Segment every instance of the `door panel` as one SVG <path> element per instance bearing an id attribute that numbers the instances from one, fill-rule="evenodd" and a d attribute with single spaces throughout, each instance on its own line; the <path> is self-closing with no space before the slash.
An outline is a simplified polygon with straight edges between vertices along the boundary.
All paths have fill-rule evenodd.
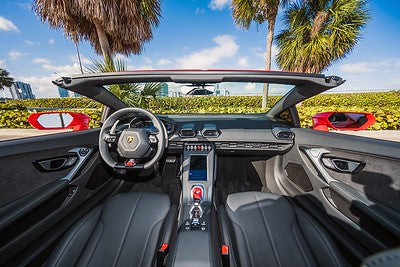
<path id="1" fill-rule="evenodd" d="M 282 191 L 294 197 L 297 202 L 312 213 L 333 235 L 336 240 L 341 243 L 342 249 L 352 257 L 353 263 L 357 263 L 367 256 L 378 251 L 400 245 L 400 143 L 312 130 L 295 128 L 291 130 L 295 133 L 295 146 L 278 160 L 279 169 L 275 177 L 281 187 Z M 340 169 L 330 166 L 332 159 L 337 160 Z"/>
<path id="2" fill-rule="evenodd" d="M 92 145 L 96 146 L 98 142 L 98 130 L 81 131 L 58 134 L 29 138 L 0 142 L 0 207 L 48 183 L 59 179 L 65 176 L 69 173 L 70 169 L 66 169 L 58 172 L 42 172 L 36 168 L 32 162 L 35 160 L 60 157 L 67 155 L 69 150 L 75 147 Z"/>
<path id="3" fill-rule="evenodd" d="M 1 197 L 0 218 L 0 265 L 28 265 L 34 263 L 40 264 L 45 259 L 44 254 L 50 253 L 51 249 L 69 226 L 86 212 L 112 194 L 119 184 L 117 180 L 111 179 L 111 174 L 103 165 L 97 147 L 99 129 L 59 134 L 0 142 L 0 193 Z M 69 168 L 58 171 L 50 171 L 40 170 L 34 166 L 33 162 L 39 160 L 65 157 L 67 154 L 77 158 Z"/>

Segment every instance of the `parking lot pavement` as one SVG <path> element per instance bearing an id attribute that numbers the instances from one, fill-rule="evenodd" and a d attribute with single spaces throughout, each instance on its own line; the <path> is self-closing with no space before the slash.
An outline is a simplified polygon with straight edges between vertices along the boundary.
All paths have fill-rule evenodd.
<path id="1" fill-rule="evenodd" d="M 44 135 L 57 133 L 66 132 L 66 130 L 47 130 L 27 129 L 0 129 L 0 141 L 30 137 Z"/>
<path id="2" fill-rule="evenodd" d="M 348 134 L 353 135 L 365 137 L 380 139 L 400 142 L 400 130 L 381 130 L 379 131 L 335 131 L 338 133 Z"/>
<path id="3" fill-rule="evenodd" d="M 66 132 L 66 130 L 47 130 L 25 129 L 0 129 L 0 141 L 3 140 L 17 139 L 20 138 L 36 136 L 57 133 Z M 360 136 L 380 139 L 400 142 L 400 130 L 384 130 L 380 131 L 334 131 L 337 133 L 347 134 Z"/>

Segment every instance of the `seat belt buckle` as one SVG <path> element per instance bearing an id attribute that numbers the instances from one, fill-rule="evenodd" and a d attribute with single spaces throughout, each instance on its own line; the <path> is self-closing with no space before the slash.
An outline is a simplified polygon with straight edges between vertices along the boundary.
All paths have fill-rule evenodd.
<path id="1" fill-rule="evenodd" d="M 157 267 L 161 267 L 165 266 L 165 260 L 167 253 L 168 255 L 169 249 L 169 244 L 167 243 L 162 243 L 158 250 L 157 251 Z"/>
<path id="2" fill-rule="evenodd" d="M 228 267 L 230 266 L 229 253 L 229 246 L 224 244 L 224 245 L 221 246 L 221 251 L 222 263 L 223 267 Z"/>

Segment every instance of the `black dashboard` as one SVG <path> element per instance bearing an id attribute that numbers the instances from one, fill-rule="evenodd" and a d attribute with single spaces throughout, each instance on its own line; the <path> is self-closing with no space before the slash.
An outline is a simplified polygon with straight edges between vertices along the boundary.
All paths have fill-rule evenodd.
<path id="1" fill-rule="evenodd" d="M 262 114 L 243 114 L 225 115 L 217 114 L 186 115 L 158 115 L 158 117 L 163 123 L 167 129 L 169 140 L 167 152 L 172 153 L 181 153 L 185 150 L 198 151 L 213 149 L 220 154 L 271 155 L 284 153 L 292 147 L 294 142 L 294 135 L 290 130 L 290 126 L 281 121 L 274 120 Z M 136 116 L 128 123 L 129 127 L 140 128 L 145 128 L 150 130 L 154 127 L 150 119 L 146 117 Z"/>
<path id="2" fill-rule="evenodd" d="M 219 154 L 273 155 L 286 153 L 293 146 L 294 140 L 294 134 L 290 130 L 290 126 L 283 122 L 271 119 L 263 114 L 243 114 L 223 115 L 219 114 L 213 115 L 204 114 L 188 115 L 158 115 L 159 119 L 163 122 L 168 131 L 169 141 L 167 152 L 174 153 L 182 153 L 183 150 L 191 150 L 196 151 L 201 150 L 214 149 Z M 151 121 L 148 121 L 142 125 L 152 126 Z"/>

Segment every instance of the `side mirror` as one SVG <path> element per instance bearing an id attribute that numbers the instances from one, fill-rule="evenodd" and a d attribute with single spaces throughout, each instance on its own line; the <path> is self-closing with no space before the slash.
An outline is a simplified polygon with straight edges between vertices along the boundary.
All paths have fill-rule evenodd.
<path id="1" fill-rule="evenodd" d="M 376 120 L 373 114 L 369 113 L 357 112 L 322 112 L 316 114 L 312 117 L 313 121 L 313 129 L 324 131 L 328 131 L 328 128 L 331 128 L 335 130 L 351 130 L 353 131 L 364 130 L 374 124 Z"/>
<path id="2" fill-rule="evenodd" d="M 31 125 L 35 128 L 41 130 L 55 130 L 72 129 L 75 131 L 88 129 L 89 127 L 90 116 L 81 113 L 71 112 L 55 111 L 57 112 L 46 112 L 34 113 L 29 116 L 28 120 Z"/>

